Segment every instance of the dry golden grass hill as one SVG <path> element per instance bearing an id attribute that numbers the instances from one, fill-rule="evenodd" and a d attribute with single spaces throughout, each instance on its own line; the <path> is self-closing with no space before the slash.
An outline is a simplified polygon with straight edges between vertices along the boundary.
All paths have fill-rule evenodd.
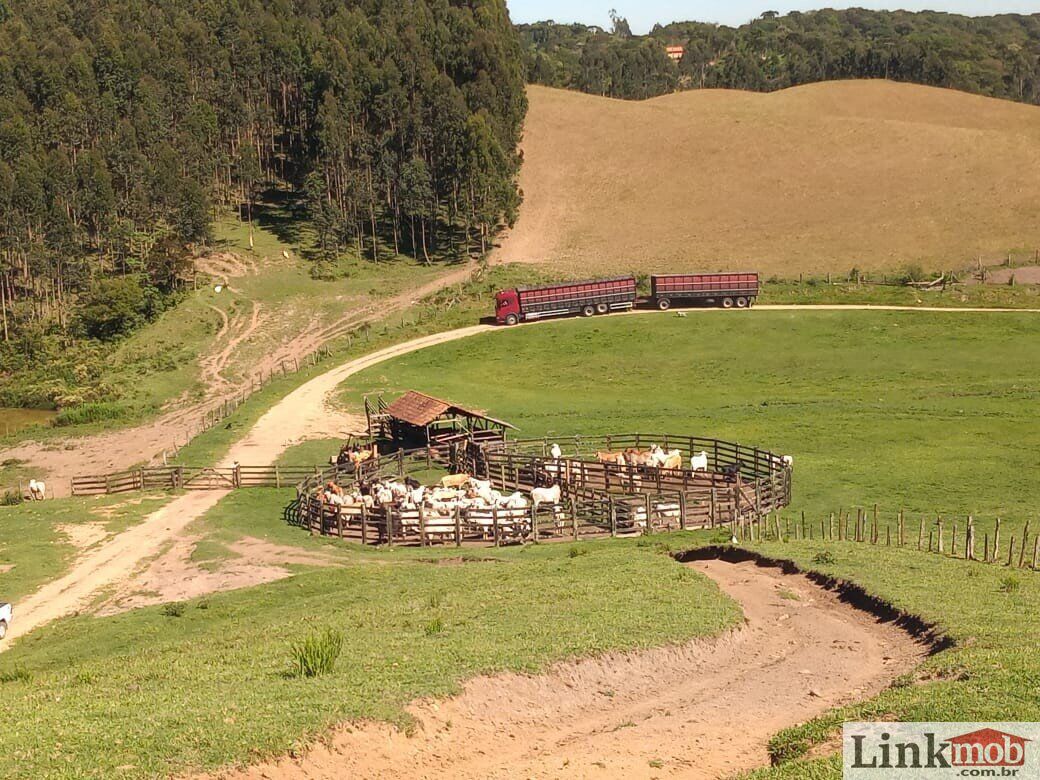
<path id="1" fill-rule="evenodd" d="M 894 269 L 917 263 L 928 269 L 963 268 L 976 256 L 1040 247 L 1040 108 L 933 88 L 879 81 L 849 81 L 818 84 L 771 94 L 698 90 L 641 102 L 628 102 L 533 86 L 529 88 L 530 111 L 525 130 L 521 184 L 526 199 L 516 228 L 504 237 L 495 261 L 543 263 L 569 273 L 733 268 L 745 267 L 783 276 L 804 272 Z"/>

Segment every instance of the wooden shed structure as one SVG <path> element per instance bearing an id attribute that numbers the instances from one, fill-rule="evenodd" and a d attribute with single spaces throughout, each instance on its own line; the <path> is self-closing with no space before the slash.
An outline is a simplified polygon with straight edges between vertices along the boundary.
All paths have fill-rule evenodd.
<path id="1" fill-rule="evenodd" d="M 510 423 L 489 416 L 482 411 L 472 409 L 416 391 L 410 390 L 388 404 L 381 395 L 373 399 L 365 397 L 365 404 L 369 435 L 373 440 L 392 444 L 395 449 L 432 446 L 447 446 L 464 440 L 487 441 L 503 441 L 507 429 L 516 430 Z"/>

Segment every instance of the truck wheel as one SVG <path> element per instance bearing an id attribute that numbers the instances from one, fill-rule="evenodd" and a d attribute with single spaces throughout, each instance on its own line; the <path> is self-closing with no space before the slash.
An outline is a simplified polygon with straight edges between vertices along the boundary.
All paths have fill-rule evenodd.
<path id="1" fill-rule="evenodd" d="M 583 307 L 581 312 L 583 317 L 592 317 L 595 313 L 595 309 L 593 305 L 587 305 Z"/>
<path id="2" fill-rule="evenodd" d="M 610 309 L 608 304 L 604 303 L 600 303 L 596 305 L 596 313 L 601 315 L 609 313 Z"/>
<path id="3" fill-rule="evenodd" d="M 662 298 L 657 301 L 657 305 L 660 311 L 667 311 L 670 307 L 670 300 L 666 298 Z"/>
<path id="4" fill-rule="evenodd" d="M 722 307 L 725 309 L 731 309 L 734 305 L 734 300 L 729 297 L 725 297 L 722 302 Z"/>
<path id="5" fill-rule="evenodd" d="M 0 620 L 0 639 L 2 639 L 6 636 L 7 630 L 7 622 Z"/>
<path id="6" fill-rule="evenodd" d="M 748 299 L 742 296 L 736 299 L 736 306 L 739 308 L 748 308 Z"/>
<path id="7" fill-rule="evenodd" d="M 508 326 L 513 326 L 517 324 L 519 320 L 516 314 L 508 314 L 505 319 L 505 324 Z"/>

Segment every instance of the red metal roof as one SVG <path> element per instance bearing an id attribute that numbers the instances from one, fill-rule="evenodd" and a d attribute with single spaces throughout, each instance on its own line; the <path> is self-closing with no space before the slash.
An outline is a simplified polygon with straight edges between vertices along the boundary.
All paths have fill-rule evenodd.
<path id="1" fill-rule="evenodd" d="M 424 427 L 446 414 L 456 414 L 467 417 L 481 418 L 506 427 L 513 428 L 509 423 L 490 417 L 480 411 L 469 409 L 428 395 L 417 391 L 408 391 L 386 407 L 385 413 L 394 418 L 415 426 Z"/>

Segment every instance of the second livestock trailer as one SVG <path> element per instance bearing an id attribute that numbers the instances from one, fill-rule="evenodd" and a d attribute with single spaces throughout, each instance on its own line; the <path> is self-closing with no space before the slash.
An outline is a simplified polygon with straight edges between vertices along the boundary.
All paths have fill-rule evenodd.
<path id="1" fill-rule="evenodd" d="M 660 310 L 667 310 L 674 304 L 704 303 L 717 305 L 726 308 L 746 308 L 753 305 L 759 293 L 759 277 L 757 273 L 715 273 L 713 274 L 672 274 L 651 276 L 651 300 Z"/>

